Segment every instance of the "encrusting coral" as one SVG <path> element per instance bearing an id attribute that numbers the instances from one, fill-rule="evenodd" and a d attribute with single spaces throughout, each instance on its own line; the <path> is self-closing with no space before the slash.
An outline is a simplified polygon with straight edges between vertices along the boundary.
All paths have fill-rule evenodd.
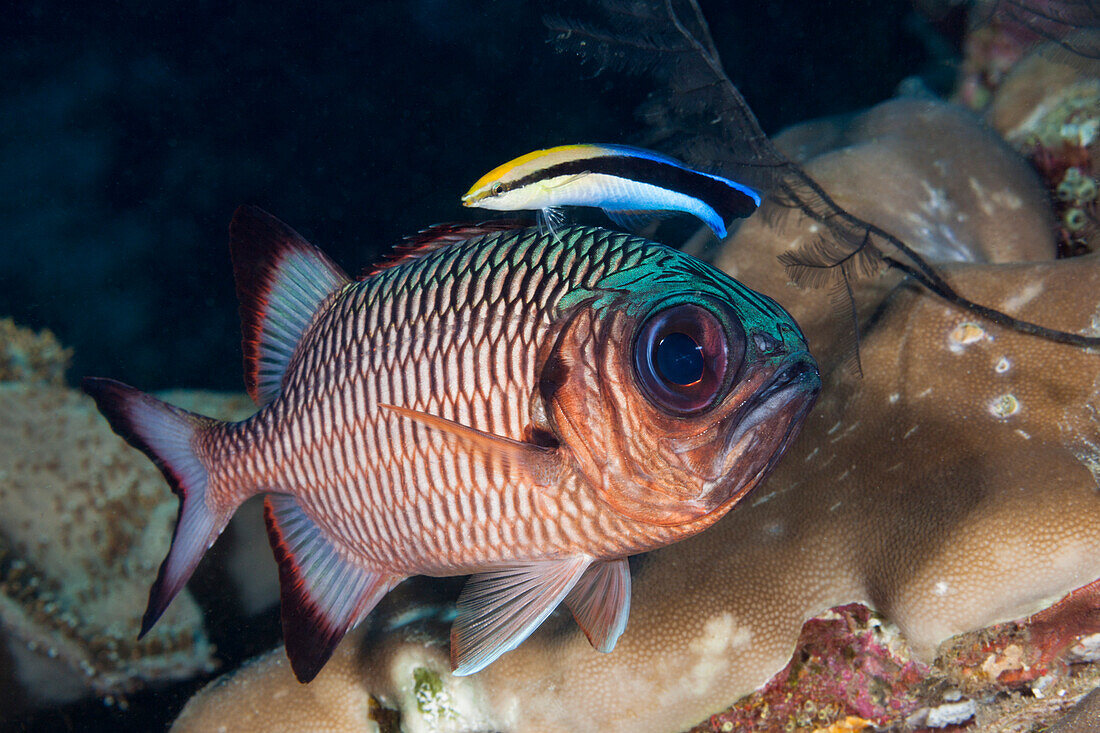
<path id="1" fill-rule="evenodd" d="M 897 100 L 880 105 L 841 124 L 831 119 L 795 125 L 775 138 L 776 146 L 801 163 L 814 179 L 825 183 L 838 204 L 900 237 L 930 260 L 975 262 L 1049 260 L 1057 253 L 1047 195 L 1036 173 L 1009 146 L 966 111 L 947 104 L 918 100 Z M 780 254 L 803 246 L 821 235 L 818 226 L 767 200 L 761 212 L 743 223 L 735 238 L 716 256 L 715 265 L 780 300 L 806 331 L 813 354 L 826 367 L 852 350 L 852 320 L 834 306 L 829 289 L 798 290 L 775 260 Z M 861 323 L 871 316 L 899 279 L 893 272 L 857 283 L 856 303 Z"/>
<path id="2" fill-rule="evenodd" d="M 37 382 L 60 386 L 64 384 L 64 375 L 71 361 L 72 350 L 63 347 L 49 329 L 38 332 L 17 326 L 11 318 L 0 319 L 0 382 Z"/>
<path id="3" fill-rule="evenodd" d="M 1100 60 L 1068 54 L 1057 44 L 1047 44 L 1037 48 L 1007 76 L 986 116 L 991 125 L 1032 162 L 1043 177 L 1054 199 L 1058 223 L 1059 246 L 1064 254 L 1082 254 L 1100 248 L 1100 197 L 1095 177 L 1100 171 Z"/>
<path id="4" fill-rule="evenodd" d="M 939 645 L 956 635 L 1031 614 L 1100 577 L 1100 374 L 1096 354 L 1002 329 L 894 279 L 860 283 L 863 379 L 847 369 L 839 343 L 850 322 L 835 317 L 826 295 L 789 288 L 773 256 L 815 234 L 804 221 L 764 214 L 745 224 L 717 260 L 748 285 L 769 294 L 794 311 L 821 359 L 827 385 L 802 434 L 766 484 L 715 527 L 689 540 L 638 559 L 630 624 L 612 654 L 597 654 L 563 614 L 478 675 L 456 679 L 449 674 L 443 607 L 395 605 L 376 611 L 367 631 L 349 636 L 330 663 L 333 673 L 301 687 L 277 652 L 207 688 L 191 701 L 175 725 L 178 731 L 204 730 L 215 724 L 240 731 L 282 729 L 283 716 L 324 716 L 332 730 L 360 729 L 335 723 L 337 714 L 361 724 L 372 699 L 399 712 L 404 730 L 607 731 L 687 729 L 761 686 L 786 666 L 806 620 L 833 607 L 858 602 L 880 613 L 905 639 L 895 668 L 928 670 Z M 1055 261 L 1052 219 L 1040 186 L 1008 149 L 961 112 L 930 103 L 898 102 L 874 110 L 856 125 L 872 132 L 834 138 L 843 147 L 810 172 L 860 214 L 888 229 L 903 227 L 908 243 L 941 263 L 944 276 L 965 296 L 1035 322 L 1082 333 L 1100 333 L 1100 255 Z M 901 688 L 893 708 L 829 700 L 834 719 L 812 718 L 822 729 L 847 730 L 890 724 L 972 721 L 976 705 L 957 688 L 935 700 L 914 697 L 903 704 Z M 751 719 L 762 730 L 782 730 L 798 720 L 779 714 Z M 883 655 L 876 674 L 884 674 L 885 647 L 869 638 L 850 649 Z M 932 156 L 906 140 L 938 138 Z M 1071 618 L 1061 636 L 1089 631 Z M 1067 705 L 1084 690 L 1064 695 Z"/>
<path id="5" fill-rule="evenodd" d="M 0 385 L 0 409 L 5 417 L 0 426 L 0 503 L 5 507 L 0 521 L 0 589 L 0 611 L 9 652 L 17 667 L 16 676 L 30 695 L 49 702 L 74 699 L 92 691 L 103 696 L 133 690 L 141 681 L 187 676 L 212 667 L 211 648 L 205 638 L 200 611 L 189 598 L 181 604 L 162 631 L 135 642 L 149 577 L 155 576 L 158 553 L 166 544 L 175 509 L 165 498 L 156 473 L 139 464 L 100 421 L 92 404 L 75 392 L 61 387 L 6 382 Z"/>
<path id="6" fill-rule="evenodd" d="M 11 713 L 25 703 L 65 702 L 91 694 L 116 698 L 152 682 L 186 678 L 214 668 L 213 648 L 207 639 L 199 609 L 187 593 L 166 615 L 164 621 L 141 641 L 135 640 L 150 585 L 169 542 L 177 504 L 157 470 L 110 431 L 87 396 L 61 385 L 70 354 L 49 334 L 35 334 L 0 320 L 7 351 L 0 360 L 0 374 L 20 380 L 0 382 L 0 546 L 0 625 L 6 648 L 2 712 Z M 215 401 L 223 413 L 250 409 L 245 398 L 204 398 L 200 393 L 189 400 Z"/>

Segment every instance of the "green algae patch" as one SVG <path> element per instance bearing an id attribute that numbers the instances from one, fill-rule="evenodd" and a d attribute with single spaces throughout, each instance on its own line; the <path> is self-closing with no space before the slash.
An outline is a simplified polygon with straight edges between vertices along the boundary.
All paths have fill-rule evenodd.
<path id="1" fill-rule="evenodd" d="M 418 667 L 413 670 L 414 684 L 413 692 L 419 712 L 426 717 L 434 719 L 447 718 L 457 718 L 457 713 L 454 708 L 449 694 L 444 688 L 443 681 L 438 673 L 426 667 Z"/>

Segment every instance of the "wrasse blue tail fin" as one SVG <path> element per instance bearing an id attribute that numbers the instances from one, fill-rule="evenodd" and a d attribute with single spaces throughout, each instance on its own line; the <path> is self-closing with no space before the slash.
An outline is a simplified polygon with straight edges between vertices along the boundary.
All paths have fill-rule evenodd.
<path id="1" fill-rule="evenodd" d="M 316 524 L 305 513 L 292 496 L 273 494 L 265 498 L 264 514 L 271 545 L 279 566 L 281 593 L 281 612 L 286 652 L 297 679 L 304 683 L 311 681 L 325 664 L 344 635 L 367 615 L 388 591 L 401 581 L 403 577 L 374 572 L 349 562 L 342 557 Z"/>
<path id="2" fill-rule="evenodd" d="M 84 378 L 82 389 L 92 397 L 114 431 L 131 445 L 146 454 L 162 473 L 180 500 L 180 509 L 169 552 L 162 564 L 151 590 L 139 637 L 144 636 L 156 622 L 172 600 L 186 584 L 203 555 L 225 527 L 235 507 L 216 512 L 207 505 L 208 472 L 193 449 L 195 434 L 215 425 L 217 421 L 174 407 L 134 388 L 114 380 L 98 378 Z"/>

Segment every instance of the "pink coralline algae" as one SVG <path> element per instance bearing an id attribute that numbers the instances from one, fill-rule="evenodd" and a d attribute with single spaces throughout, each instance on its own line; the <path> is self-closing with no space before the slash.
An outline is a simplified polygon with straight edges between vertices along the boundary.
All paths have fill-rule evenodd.
<path id="1" fill-rule="evenodd" d="M 929 671 L 928 667 L 909 658 L 896 636 L 884 628 L 879 618 L 861 604 L 848 604 L 807 622 L 803 627 L 796 652 L 787 666 L 770 680 L 764 688 L 744 698 L 727 711 L 713 716 L 704 724 L 692 729 L 692 733 L 744 730 L 761 731 L 783 731 L 825 728 L 840 722 L 857 731 L 857 725 L 885 726 L 904 718 L 921 707 L 920 688 Z"/>

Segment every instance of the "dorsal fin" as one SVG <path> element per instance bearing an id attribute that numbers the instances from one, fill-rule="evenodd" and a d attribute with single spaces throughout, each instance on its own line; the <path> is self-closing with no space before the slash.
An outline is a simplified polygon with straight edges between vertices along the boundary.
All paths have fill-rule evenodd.
<path id="1" fill-rule="evenodd" d="M 324 254 L 284 223 L 257 207 L 241 206 L 236 211 L 230 226 L 230 247 L 241 317 L 246 389 L 257 405 L 264 406 L 279 394 L 286 368 L 301 338 L 321 303 L 334 291 L 349 282 L 347 275 Z"/>
<path id="2" fill-rule="evenodd" d="M 424 256 L 429 253 L 444 248 L 453 244 L 487 234 L 528 227 L 533 224 L 529 221 L 510 219 L 504 219 L 477 223 L 446 223 L 433 225 L 414 234 L 406 237 L 378 262 L 366 267 L 358 279 L 363 280 L 382 271 Z"/>

